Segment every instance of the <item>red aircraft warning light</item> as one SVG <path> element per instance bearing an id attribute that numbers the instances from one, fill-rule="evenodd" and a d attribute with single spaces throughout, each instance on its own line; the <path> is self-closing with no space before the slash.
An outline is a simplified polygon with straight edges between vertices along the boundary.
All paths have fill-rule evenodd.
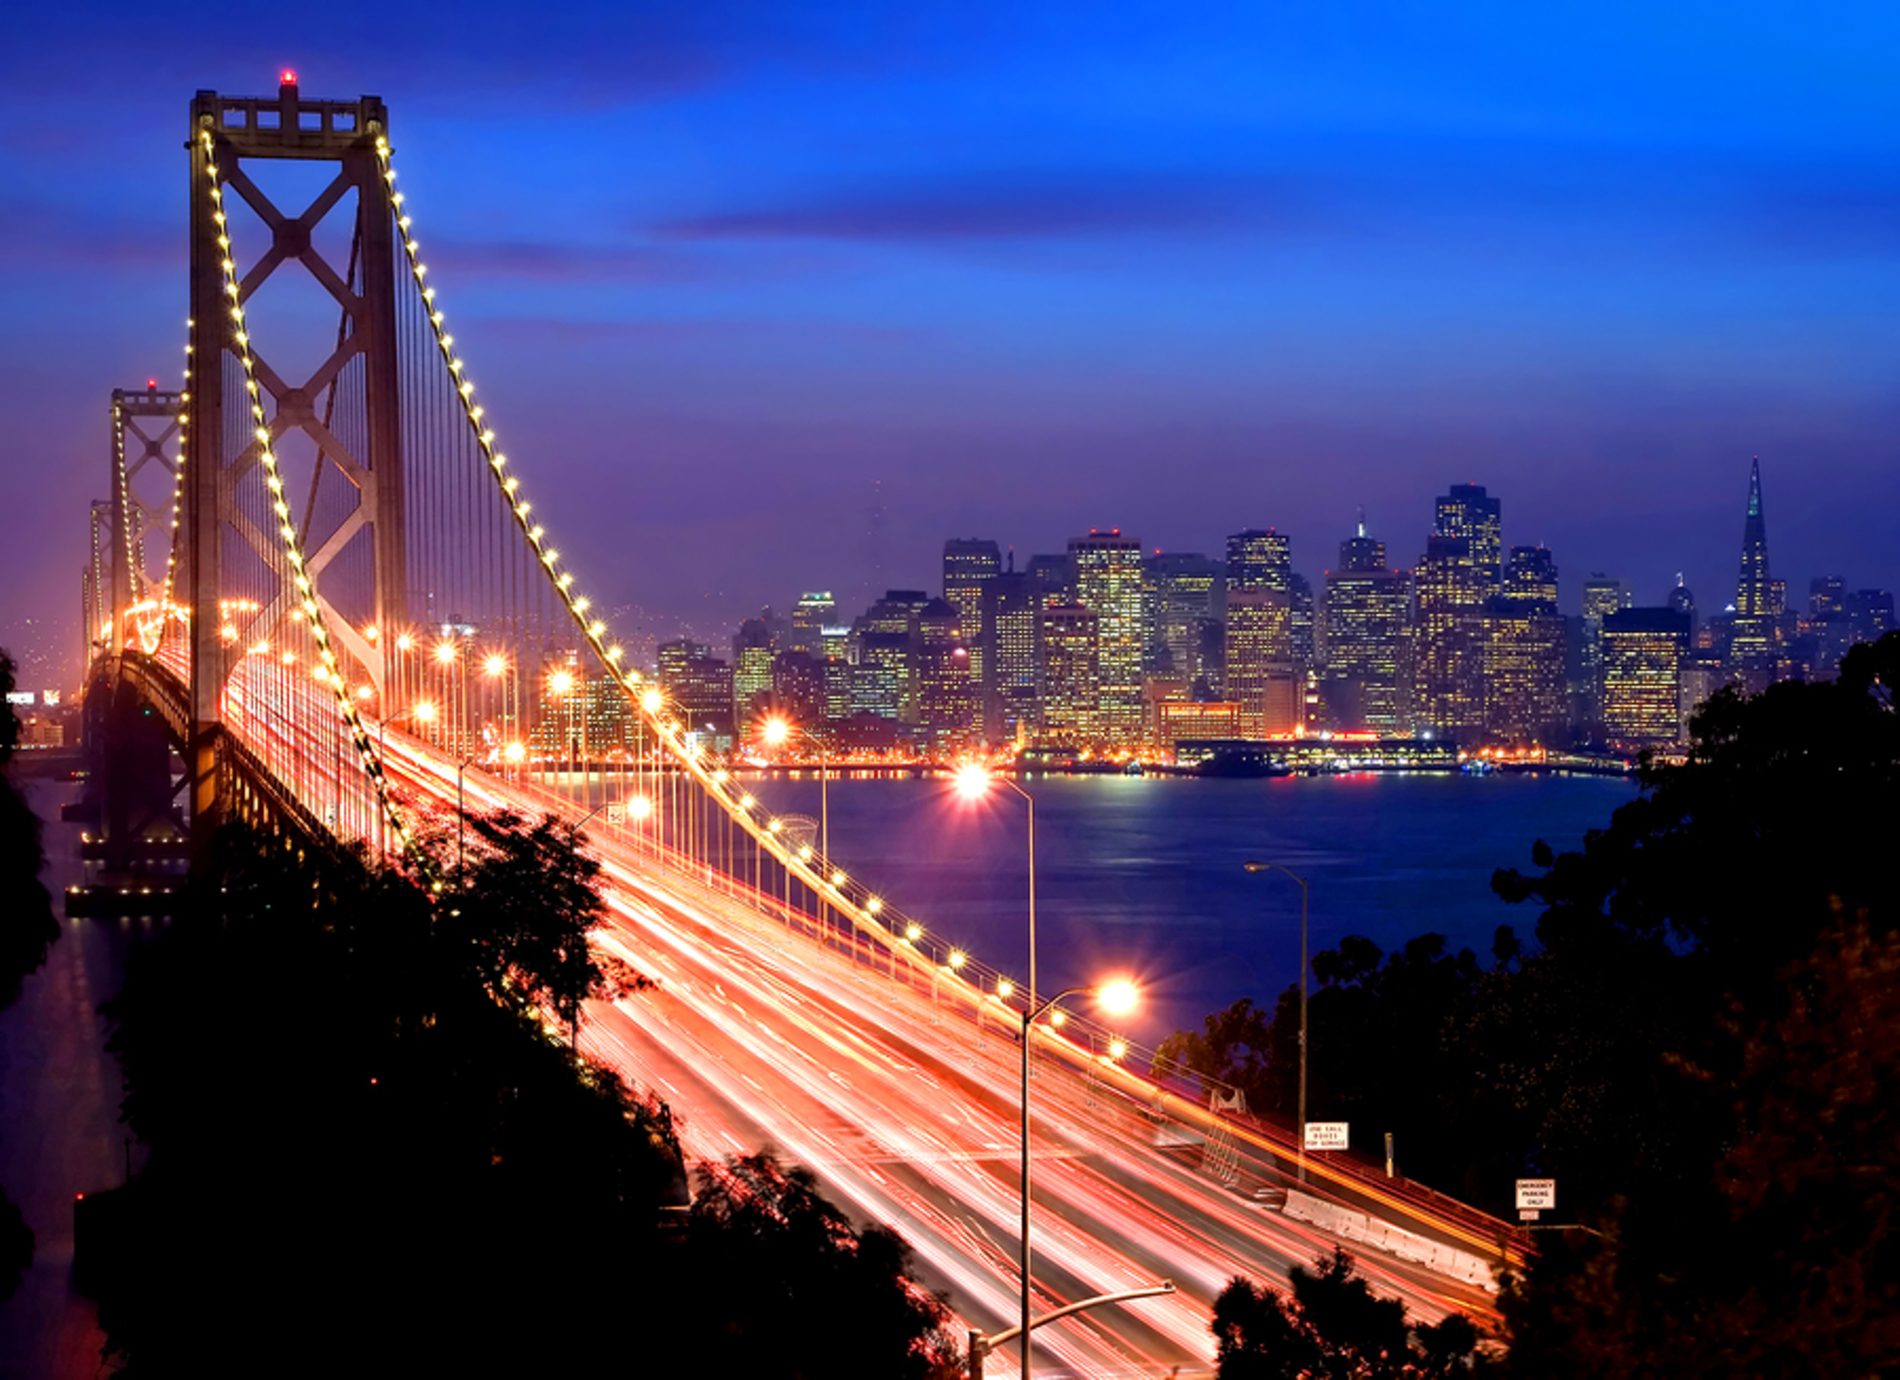
<path id="1" fill-rule="evenodd" d="M 297 75 L 294 69 L 286 68 L 281 72 L 281 84 L 285 86 L 297 86 Z"/>

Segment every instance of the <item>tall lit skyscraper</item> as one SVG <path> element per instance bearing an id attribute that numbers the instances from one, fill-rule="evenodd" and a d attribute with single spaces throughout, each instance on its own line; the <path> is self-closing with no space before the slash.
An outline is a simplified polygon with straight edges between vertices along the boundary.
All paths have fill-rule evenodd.
<path id="1" fill-rule="evenodd" d="M 1565 669 L 1568 629 L 1557 607 L 1558 571 L 1550 552 L 1543 547 L 1513 547 L 1501 579 L 1499 592 L 1486 601 L 1483 622 L 1483 709 L 1485 738 L 1503 746 L 1556 746 L 1565 735 L 1567 703 Z"/>
<path id="2" fill-rule="evenodd" d="M 1294 661 L 1292 618 L 1292 575 L 1289 538 L 1273 529 L 1250 529 L 1228 537 L 1226 568 L 1226 625 L 1224 683 L 1225 697 L 1237 704 L 1242 736 L 1252 738 L 1295 732 L 1301 727 L 1300 694 Z"/>
<path id="3" fill-rule="evenodd" d="M 920 612 L 917 653 L 918 721 L 926 733 L 931 748 L 942 756 L 951 756 L 969 747 L 976 730 L 978 696 L 971 665 L 971 654 L 963 632 L 963 618 L 956 606 L 946 599 L 931 600 Z"/>
<path id="4" fill-rule="evenodd" d="M 1601 631 L 1605 620 L 1610 614 L 1630 607 L 1632 599 L 1620 580 L 1599 572 L 1593 572 L 1584 583 L 1582 589 L 1582 666 L 1587 720 L 1600 727 L 1603 717 L 1603 665 Z"/>
<path id="5" fill-rule="evenodd" d="M 1481 613 L 1487 584 L 1473 555 L 1470 537 L 1439 533 L 1429 537 L 1427 550 L 1415 569 L 1414 665 L 1415 669 L 1414 721 L 1418 727 L 1464 742 L 1476 739 L 1482 731 L 1482 638 Z"/>
<path id="6" fill-rule="evenodd" d="M 1075 564 L 1076 602 L 1094 615 L 1097 641 L 1096 671 L 1099 689 L 1095 728 L 1098 740 L 1104 748 L 1135 747 L 1141 742 L 1144 722 L 1142 687 L 1143 622 L 1142 615 L 1142 565 L 1140 541 L 1115 529 L 1108 532 L 1095 531 L 1069 541 L 1069 552 Z"/>
<path id="7" fill-rule="evenodd" d="M 810 591 L 802 593 L 792 611 L 789 650 L 804 652 L 822 658 L 822 629 L 835 620 L 836 604 L 830 591 Z"/>
<path id="8" fill-rule="evenodd" d="M 1165 657 L 1166 670 L 1185 677 L 1191 687 L 1196 681 L 1219 681 L 1218 668 L 1211 678 L 1204 663 L 1206 625 L 1219 618 L 1224 591 L 1224 572 L 1222 564 L 1198 553 L 1156 553 L 1146 563 L 1155 598 L 1154 637 L 1159 652 L 1152 658 L 1158 670 Z"/>
<path id="9" fill-rule="evenodd" d="M 1628 608 L 1607 614 L 1602 629 L 1604 686 L 1603 723 L 1606 740 L 1627 750 L 1675 744 L 1681 733 L 1682 664 L 1688 641 L 1687 617 L 1669 608 Z"/>
<path id="10" fill-rule="evenodd" d="M 1779 589 L 1769 569 L 1758 456 L 1752 463 L 1742 542 L 1741 560 L 1729 648 L 1729 660 L 1732 673 L 1748 693 L 1758 693 L 1776 678 L 1781 643 L 1779 619 L 1785 599 L 1785 585 Z"/>
<path id="11" fill-rule="evenodd" d="M 984 728 L 989 741 L 1000 744 L 1019 740 L 1034 729 L 1039 719 L 1039 695 L 1042 599 L 1032 575 L 1010 569 L 991 580 L 986 591 L 985 625 L 991 650 Z"/>
<path id="12" fill-rule="evenodd" d="M 1411 732 L 1412 670 L 1411 664 L 1412 576 L 1388 567 L 1385 543 L 1368 536 L 1362 514 L 1356 534 L 1341 543 L 1339 569 L 1327 572 L 1318 639 L 1324 664 L 1323 693 L 1333 726 L 1347 731 L 1373 731 L 1385 736 L 1401 736 Z"/>
<path id="13" fill-rule="evenodd" d="M 1470 558 L 1485 597 L 1494 591 L 1500 580 L 1503 555 L 1500 500 L 1489 496 L 1483 485 L 1456 484 L 1436 500 L 1436 531 L 1439 535 L 1465 538 L 1469 541 Z"/>
<path id="14" fill-rule="evenodd" d="M 775 641 L 765 618 L 745 619 L 733 640 L 734 721 L 737 732 L 742 736 L 750 732 L 757 710 L 773 684 L 772 667 L 776 652 Z"/>
<path id="15" fill-rule="evenodd" d="M 1100 638 L 1097 615 L 1079 604 L 1056 604 L 1041 610 L 1042 675 L 1041 700 L 1041 738 L 1044 743 L 1082 748 L 1109 745 L 1099 719 L 1101 699 L 1098 660 Z"/>

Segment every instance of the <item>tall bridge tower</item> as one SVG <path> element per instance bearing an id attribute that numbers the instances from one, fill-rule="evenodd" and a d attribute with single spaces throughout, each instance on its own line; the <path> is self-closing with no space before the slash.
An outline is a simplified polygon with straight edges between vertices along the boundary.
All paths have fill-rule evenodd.
<path id="1" fill-rule="evenodd" d="M 191 665 L 193 816 L 201 831 L 221 816 L 216 759 L 234 656 L 271 641 L 300 613 L 304 596 L 284 563 L 281 526 L 294 524 L 329 634 L 380 698 L 389 677 L 376 630 L 401 622 L 406 608 L 403 466 L 395 303 L 396 244 L 390 196 L 379 167 L 375 141 L 387 133 L 387 109 L 378 97 L 322 102 L 301 97 L 294 73 L 285 73 L 276 97 L 230 97 L 202 90 L 192 100 L 190 121 L 191 343 L 186 459 Z M 272 293 L 309 296 L 312 279 L 332 326 L 306 313 L 263 339 L 238 338 L 238 313 L 266 283 L 286 276 L 307 281 Z M 266 490 L 261 455 L 266 444 L 284 455 L 299 451 L 309 496 Z M 258 426 L 239 348 L 248 350 L 266 423 Z M 301 354 L 321 360 L 302 378 L 284 362 Z M 267 164 L 300 163 L 293 176 L 268 176 Z M 316 193 L 300 210 L 272 198 L 309 193 Z M 241 215 L 249 228 L 239 236 L 232 221 Z"/>

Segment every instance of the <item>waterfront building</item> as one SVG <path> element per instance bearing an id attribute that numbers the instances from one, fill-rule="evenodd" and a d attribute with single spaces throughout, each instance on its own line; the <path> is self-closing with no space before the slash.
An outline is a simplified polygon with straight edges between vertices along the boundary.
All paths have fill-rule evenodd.
<path id="1" fill-rule="evenodd" d="M 1241 736 L 1263 738 L 1297 731 L 1301 719 L 1299 686 L 1293 651 L 1290 538 L 1272 529 L 1249 529 L 1227 538 L 1223 696 L 1241 705 Z"/>
<path id="2" fill-rule="evenodd" d="M 1003 571 L 999 544 L 989 539 L 948 539 L 944 544 L 942 556 L 943 597 L 955 608 L 959 618 L 958 636 L 967 653 L 971 686 L 976 694 L 979 726 L 983 705 L 982 692 L 987 685 L 990 645 L 984 619 L 987 586 Z"/>
<path id="3" fill-rule="evenodd" d="M 917 647 L 918 723 L 931 750 L 940 757 L 948 758 L 970 747 L 976 733 L 978 701 L 971 652 L 964 638 L 962 613 L 948 599 L 932 600 L 920 613 Z"/>
<path id="4" fill-rule="evenodd" d="M 1411 573 L 1389 569 L 1385 544 L 1367 535 L 1363 513 L 1356 534 L 1341 543 L 1339 569 L 1327 572 L 1317 640 L 1324 671 L 1320 684 L 1328 717 L 1335 729 L 1369 731 L 1388 736 L 1410 734 L 1412 689 L 1411 643 L 1413 590 Z"/>
<path id="5" fill-rule="evenodd" d="M 986 588 L 984 622 L 991 655 L 986 671 L 984 734 L 991 743 L 1020 742 L 1038 724 L 1042 603 L 1033 575 L 1011 569 L 997 576 Z"/>
<path id="6" fill-rule="evenodd" d="M 789 650 L 778 653 L 774 658 L 771 703 L 774 715 L 796 726 L 807 734 L 822 740 L 827 716 L 827 691 L 825 663 L 819 657 L 805 651 Z"/>
<path id="7" fill-rule="evenodd" d="M 1213 740 L 1234 740 L 1240 738 L 1240 705 L 1231 701 L 1169 700 L 1155 703 L 1156 723 L 1154 734 L 1157 747 L 1174 754 L 1182 742 Z"/>
<path id="8" fill-rule="evenodd" d="M 1097 644 L 1095 660 L 1098 689 L 1094 731 L 1103 748 L 1135 747 L 1141 740 L 1143 721 L 1141 682 L 1142 664 L 1142 564 L 1140 542 L 1115 529 L 1105 532 L 1096 530 L 1068 542 L 1074 565 L 1077 603 L 1094 615 Z"/>
<path id="9" fill-rule="evenodd" d="M 1144 562 L 1153 593 L 1153 613 L 1147 664 L 1149 670 L 1165 670 L 1188 677 L 1189 685 L 1218 683 L 1221 670 L 1207 665 L 1207 626 L 1222 618 L 1226 577 L 1223 564 L 1199 553 L 1156 553 Z"/>
<path id="10" fill-rule="evenodd" d="M 736 732 L 743 737 L 750 733 L 759 709 L 772 688 L 772 668 L 778 645 L 766 617 L 744 620 L 733 640 L 733 715 Z"/>
<path id="11" fill-rule="evenodd" d="M 1603 722 L 1603 664 L 1601 634 L 1604 619 L 1610 614 L 1631 606 L 1632 599 L 1620 580 L 1594 571 L 1582 585 L 1582 639 L 1581 656 L 1585 718 L 1593 736 Z"/>
<path id="12" fill-rule="evenodd" d="M 1098 662 L 1098 616 L 1079 604 L 1055 604 L 1041 610 L 1042 677 L 1039 698 L 1041 708 L 1040 743 L 1081 748 L 1105 745 L 1106 737 L 1100 730 L 1098 712 L 1101 698 Z"/>
<path id="13" fill-rule="evenodd" d="M 1665 606 L 1621 609 L 1605 616 L 1602 629 L 1604 738 L 1613 746 L 1624 749 L 1671 746 L 1679 741 L 1682 722 L 1682 668 L 1689 637 L 1687 617 Z"/>
<path id="14" fill-rule="evenodd" d="M 657 649 L 657 677 L 660 689 L 689 730 L 730 738 L 734 732 L 734 680 L 732 664 L 713 656 L 710 647 L 685 638 L 661 644 Z"/>
<path id="15" fill-rule="evenodd" d="M 1433 534 L 1414 574 L 1414 723 L 1418 728 L 1465 743 L 1481 736 L 1483 720 L 1483 659 L 1482 613 L 1485 585 L 1482 571 L 1474 560 L 1469 536 Z"/>
<path id="16" fill-rule="evenodd" d="M 1514 547 L 1501 578 L 1499 593 L 1486 601 L 1483 623 L 1483 658 L 1484 734 L 1487 742 L 1508 746 L 1554 746 L 1566 738 L 1567 708 L 1566 678 L 1567 624 L 1558 611 L 1558 571 L 1550 552 L 1543 547 Z"/>

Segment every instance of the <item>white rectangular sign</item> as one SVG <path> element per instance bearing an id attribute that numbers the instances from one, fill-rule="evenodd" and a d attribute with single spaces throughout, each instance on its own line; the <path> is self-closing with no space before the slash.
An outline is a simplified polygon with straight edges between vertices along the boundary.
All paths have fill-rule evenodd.
<path id="1" fill-rule="evenodd" d="M 615 802 L 608 805 L 606 810 L 607 822 L 611 825 L 625 825 L 627 818 L 627 809 L 624 803 Z"/>
<path id="2" fill-rule="evenodd" d="M 1516 1207 L 1521 1210 L 1553 1210 L 1555 1206 L 1555 1179 L 1518 1179 L 1516 1183 Z"/>
<path id="3" fill-rule="evenodd" d="M 1309 1150 L 1347 1150 L 1349 1122 L 1308 1122 L 1305 1127 L 1304 1149 Z"/>

